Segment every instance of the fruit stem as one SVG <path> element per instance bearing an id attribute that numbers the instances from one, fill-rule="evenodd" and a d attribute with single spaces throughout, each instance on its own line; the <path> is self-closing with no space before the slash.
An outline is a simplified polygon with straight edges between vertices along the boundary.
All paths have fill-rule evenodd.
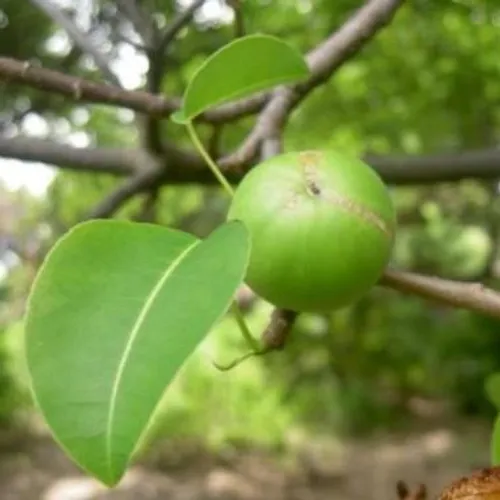
<path id="1" fill-rule="evenodd" d="M 191 121 L 186 123 L 187 129 L 191 139 L 196 148 L 207 164 L 216 178 L 229 195 L 230 197 L 234 197 L 234 191 L 232 187 L 222 173 L 217 165 L 212 159 L 209 154 L 204 147 L 196 132 L 196 131 Z"/>

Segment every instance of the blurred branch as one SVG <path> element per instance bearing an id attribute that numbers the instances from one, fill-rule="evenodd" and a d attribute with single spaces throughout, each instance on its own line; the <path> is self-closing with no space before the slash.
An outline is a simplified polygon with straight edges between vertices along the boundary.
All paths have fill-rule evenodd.
<path id="1" fill-rule="evenodd" d="M 123 176 L 133 174 L 141 165 L 142 158 L 136 149 L 110 148 L 78 148 L 45 140 L 24 137 L 6 138 L 0 136 L 0 157 L 47 164 L 62 168 Z M 375 163 L 370 156 L 366 158 L 381 175 L 385 182 L 392 185 L 426 183 L 431 175 L 435 182 L 455 182 L 465 179 L 497 178 L 500 174 L 500 150 L 449 155 L 445 156 L 450 158 L 454 157 L 459 161 L 464 158 L 468 158 L 470 163 L 459 164 L 460 176 L 455 173 L 453 160 L 449 164 L 443 163 L 438 176 L 436 172 L 442 154 L 435 157 L 401 157 L 399 162 L 393 162 L 393 156 L 387 156 L 387 164 L 384 156 L 378 156 Z M 211 185 L 217 182 L 202 160 L 193 152 L 165 143 L 164 159 L 168 159 L 170 167 L 161 180 L 170 184 L 198 183 L 204 185 Z M 266 140 L 262 153 L 266 157 L 278 151 L 279 139 L 271 139 Z M 243 172 L 232 171 L 227 173 L 228 180 L 232 183 L 238 183 L 243 176 Z"/>
<path id="2" fill-rule="evenodd" d="M 448 280 L 409 272 L 390 270 L 386 270 L 379 282 L 380 285 L 391 288 L 400 292 L 414 295 L 452 307 L 465 309 L 495 317 L 500 319 L 500 292 L 490 289 L 479 283 L 472 283 Z"/>
<path id="3" fill-rule="evenodd" d="M 418 156 L 400 155 L 378 155 L 368 154 L 363 159 L 377 170 L 382 177 L 391 179 L 391 183 L 400 185 L 411 184 L 433 184 L 439 182 L 454 182 L 469 178 L 473 178 L 494 180 L 498 179 L 500 172 L 500 149 L 483 149 L 485 150 L 466 151 L 455 153 Z"/>
<path id="4" fill-rule="evenodd" d="M 92 42 L 89 37 L 79 29 L 77 25 L 58 8 L 51 3 L 50 0 L 31 0 L 31 2 L 48 16 L 54 22 L 65 30 L 69 36 L 83 52 L 91 56 L 97 66 L 109 82 L 121 88 L 121 83 L 115 74 L 110 70 L 110 62 Z"/>
<path id="5" fill-rule="evenodd" d="M 131 218 L 137 222 L 148 222 L 152 223 L 156 222 L 157 215 L 156 214 L 157 210 L 157 206 L 159 198 L 159 186 L 151 188 L 144 199 L 140 209 L 136 215 Z"/>
<path id="6" fill-rule="evenodd" d="M 155 26 L 151 18 L 145 13 L 141 9 L 136 0 L 117 0 L 116 3 L 119 10 L 130 22 L 136 32 L 142 39 L 147 49 L 150 49 L 156 34 Z"/>
<path id="7" fill-rule="evenodd" d="M 71 76 L 64 73 L 35 66 L 28 62 L 0 56 L 0 80 L 11 82 L 32 87 L 42 91 L 63 95 L 77 101 L 82 101 L 119 106 L 149 115 L 167 117 L 179 108 L 182 101 L 178 98 L 169 98 L 141 91 L 128 91 L 112 85 L 98 83 Z M 224 123 L 254 114 L 270 99 L 267 94 L 261 93 L 254 96 L 225 104 L 204 113 L 196 120 L 215 123 Z"/>
<path id="8" fill-rule="evenodd" d="M 96 173 L 105 173 L 123 176 L 135 172 L 136 166 L 140 164 L 135 150 L 119 148 L 76 148 L 71 146 L 38 139 L 25 137 L 21 138 L 5 138 L 0 136 L 0 157 L 27 161 L 44 163 L 78 171 L 90 171 Z"/>
<path id="9" fill-rule="evenodd" d="M 33 66 L 28 62 L 24 62 L 9 58 L 0 57 L 0 79 L 20 84 L 25 84 L 40 90 L 60 94 L 71 98 L 77 101 L 85 101 L 120 106 L 133 110 L 153 115 L 168 116 L 178 108 L 179 101 L 175 99 L 168 99 L 162 96 L 156 96 L 146 92 L 138 91 L 127 91 L 115 86 L 105 84 L 101 84 L 71 76 L 55 71 Z"/>
<path id="10" fill-rule="evenodd" d="M 161 174 L 161 170 L 152 162 L 147 168 L 128 179 L 114 191 L 106 197 L 88 214 L 87 219 L 106 218 L 111 216 L 125 203 L 136 195 L 149 189 L 154 188 L 158 178 Z"/>
<path id="11" fill-rule="evenodd" d="M 245 35 L 245 26 L 242 7 L 241 0 L 226 0 L 226 3 L 232 8 L 234 15 L 234 23 L 233 21 L 234 29 L 234 35 L 236 39 Z"/>
<path id="12" fill-rule="evenodd" d="M 189 7 L 178 15 L 159 37 L 158 41 L 154 43 L 150 52 L 149 67 L 146 90 L 152 94 L 158 94 L 160 91 L 165 68 L 165 61 L 167 49 L 184 26 L 190 22 L 197 9 L 201 7 L 205 0 L 197 0 Z M 144 141 L 147 148 L 157 153 L 162 153 L 162 137 L 160 123 L 157 117 L 149 115 L 146 120 L 144 125 L 145 133 Z"/>
<path id="13" fill-rule="evenodd" d="M 158 51 L 162 54 L 166 52 L 170 43 L 174 40 L 177 35 L 192 19 L 196 11 L 204 4 L 206 0 L 195 0 L 187 9 L 179 13 L 177 17 L 166 28 L 161 36 L 160 42 L 158 46 Z"/>

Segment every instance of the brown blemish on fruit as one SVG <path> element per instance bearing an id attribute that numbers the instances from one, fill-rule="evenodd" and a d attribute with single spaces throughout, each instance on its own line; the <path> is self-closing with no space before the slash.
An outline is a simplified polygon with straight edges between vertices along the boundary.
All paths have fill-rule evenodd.
<path id="1" fill-rule="evenodd" d="M 307 151 L 299 154 L 299 162 L 303 168 L 308 192 L 314 196 L 318 196 L 322 193 L 318 183 L 316 179 L 316 167 L 319 162 L 322 158 L 321 153 L 312 151 Z"/>
<path id="2" fill-rule="evenodd" d="M 328 202 L 362 219 L 366 222 L 374 226 L 388 237 L 392 237 L 391 231 L 383 219 L 368 209 L 348 198 L 330 190 L 326 191 L 321 189 L 320 179 L 318 177 L 317 165 L 322 158 L 321 152 L 307 151 L 299 154 L 299 162 L 303 168 L 307 189 L 311 194 Z"/>

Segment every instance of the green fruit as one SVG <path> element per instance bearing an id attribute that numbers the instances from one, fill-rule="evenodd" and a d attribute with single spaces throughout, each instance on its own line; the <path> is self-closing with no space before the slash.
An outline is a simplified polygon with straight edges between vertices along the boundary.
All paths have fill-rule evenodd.
<path id="1" fill-rule="evenodd" d="M 374 170 L 360 160 L 347 157 L 332 151 L 308 151 L 283 154 L 260 163 L 244 177 L 237 189 L 227 219 L 240 219 L 247 227 L 251 236 L 252 249 L 246 282 L 259 295 L 276 306 L 297 311 L 322 312 L 343 307 L 357 300 L 376 284 L 390 258 L 396 226 L 396 217 L 392 202 L 386 187 Z"/>

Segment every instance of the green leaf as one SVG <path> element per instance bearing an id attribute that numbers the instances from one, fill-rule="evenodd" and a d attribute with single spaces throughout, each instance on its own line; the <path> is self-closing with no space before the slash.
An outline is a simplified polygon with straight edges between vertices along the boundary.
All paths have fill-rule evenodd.
<path id="1" fill-rule="evenodd" d="M 188 234 L 154 225 L 115 221 L 91 221 L 76 226 L 55 245 L 35 281 L 29 303 L 26 326 L 26 354 L 35 400 L 56 440 L 79 466 L 109 486 L 115 485 L 121 478 L 166 388 L 184 362 L 227 309 L 238 286 L 243 280 L 249 254 L 249 239 L 245 228 L 240 222 L 225 224 L 202 241 Z"/>
<path id="2" fill-rule="evenodd" d="M 223 47 L 208 58 L 196 72 L 185 91 L 182 110 L 173 115 L 172 119 L 178 123 L 184 123 L 190 120 L 210 107 L 282 84 L 294 82 L 306 78 L 309 74 L 307 63 L 299 52 L 281 40 L 268 35 L 256 34 L 240 38 Z"/>
<path id="3" fill-rule="evenodd" d="M 500 415 L 498 415 L 495 421 L 493 431 L 491 443 L 491 465 L 494 466 L 500 465 Z"/>
<path id="4" fill-rule="evenodd" d="M 496 373 L 491 375 L 486 379 L 485 386 L 485 391 L 490 402 L 500 411 L 500 373 Z"/>

